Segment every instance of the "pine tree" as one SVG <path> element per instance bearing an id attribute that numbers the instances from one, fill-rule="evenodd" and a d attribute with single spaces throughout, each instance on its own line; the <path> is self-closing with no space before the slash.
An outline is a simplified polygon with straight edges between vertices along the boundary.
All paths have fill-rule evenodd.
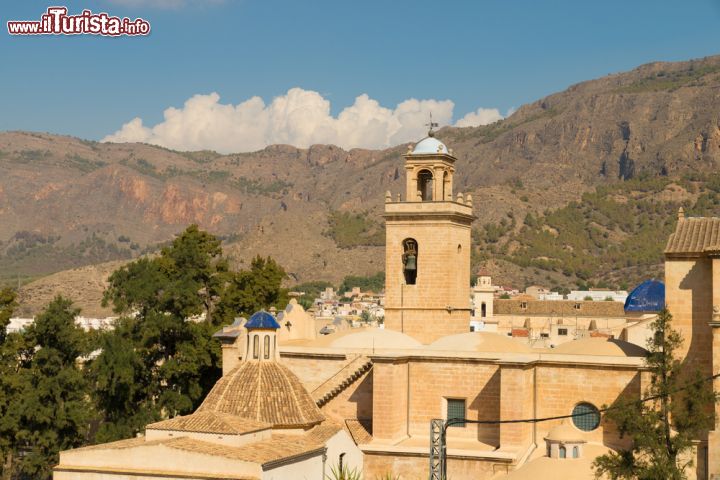
<path id="1" fill-rule="evenodd" d="M 604 475 L 613 480 L 653 480 L 657 479 L 676 480 L 686 479 L 686 470 L 693 465 L 688 456 L 694 441 L 705 431 L 712 428 L 713 421 L 710 412 L 717 396 L 712 389 L 712 383 L 703 378 L 699 372 L 689 375 L 683 372 L 681 361 L 675 355 L 683 340 L 679 332 L 671 328 L 671 314 L 664 309 L 652 325 L 654 333 L 648 342 L 649 355 L 646 360 L 650 373 L 650 384 L 644 393 L 644 398 L 654 398 L 650 401 L 642 402 L 620 401 L 607 412 L 606 417 L 617 425 L 620 435 L 630 437 L 631 447 L 597 457 L 593 464 L 598 477 Z"/>
<path id="2" fill-rule="evenodd" d="M 12 476 L 16 450 L 16 434 L 19 429 L 18 406 L 17 398 L 21 389 L 20 378 L 18 371 L 21 365 L 21 359 L 19 355 L 23 350 L 21 346 L 22 338 L 17 334 L 7 334 L 6 330 L 14 310 L 17 305 L 15 292 L 11 289 L 2 289 L 0 293 L 0 451 L 1 457 L 0 470 L 3 480 L 9 480 Z"/>
<path id="3" fill-rule="evenodd" d="M 58 296 L 36 317 L 35 321 L 23 335 L 31 352 L 23 368 L 19 369 L 21 389 L 17 398 L 19 428 L 16 435 L 19 451 L 23 455 L 19 459 L 18 469 L 23 477 L 38 479 L 51 478 L 51 466 L 57 463 L 59 451 L 77 447 L 85 443 L 93 413 L 92 405 L 88 397 L 89 385 L 81 365 L 84 356 L 88 355 L 91 349 L 90 336 L 74 323 L 79 310 L 73 308 L 71 301 Z"/>
<path id="4" fill-rule="evenodd" d="M 237 314 L 250 314 L 259 309 L 287 302 L 285 291 L 280 287 L 286 272 L 273 260 L 257 257 L 252 261 L 250 271 L 230 272 L 219 239 L 191 225 L 155 258 L 137 260 L 112 273 L 104 298 L 105 305 L 112 304 L 116 313 L 122 315 L 113 331 L 107 332 L 101 338 L 101 353 L 91 366 L 96 404 L 104 417 L 96 440 L 107 441 L 132 436 L 154 419 L 193 412 L 219 377 L 221 354 L 219 344 L 211 339 L 222 323 L 229 323 Z"/>
<path id="5" fill-rule="evenodd" d="M 283 308 L 288 300 L 287 291 L 281 288 L 282 282 L 287 276 L 283 268 L 270 257 L 264 258 L 257 256 L 251 262 L 250 270 L 244 270 L 233 272 L 228 283 L 224 289 L 216 313 L 223 323 L 230 323 L 238 315 L 248 316 L 261 309 L 265 309 L 270 307 Z"/>

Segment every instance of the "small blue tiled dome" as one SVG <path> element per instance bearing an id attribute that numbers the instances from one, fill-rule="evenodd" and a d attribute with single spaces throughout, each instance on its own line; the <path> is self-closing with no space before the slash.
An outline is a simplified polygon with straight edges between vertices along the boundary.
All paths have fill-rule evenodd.
<path id="1" fill-rule="evenodd" d="M 246 329 L 279 329 L 280 326 L 274 317 L 269 313 L 263 310 L 255 313 L 251 316 L 245 326 Z"/>
<path id="2" fill-rule="evenodd" d="M 625 301 L 624 308 L 625 312 L 657 312 L 661 310 L 665 307 L 665 285 L 660 281 L 652 279 L 644 281 L 631 292 Z"/>

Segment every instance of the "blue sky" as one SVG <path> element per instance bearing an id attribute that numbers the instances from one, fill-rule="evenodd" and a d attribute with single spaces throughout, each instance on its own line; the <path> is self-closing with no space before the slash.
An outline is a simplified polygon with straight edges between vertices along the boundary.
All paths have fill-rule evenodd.
<path id="1" fill-rule="evenodd" d="M 208 100 L 203 108 L 216 112 L 217 105 L 236 105 L 258 95 L 267 107 L 275 97 L 286 95 L 293 88 L 316 92 L 330 104 L 330 116 L 336 116 L 363 95 L 391 110 L 407 99 L 451 100 L 453 106 L 438 115 L 448 124 L 479 108 L 496 108 L 502 113 L 578 82 L 629 69 L 654 60 L 682 60 L 720 53 L 720 1 L 669 2 L 655 1 L 434 1 L 386 1 L 160 0 L 107 0 L 56 2 L 24 1 L 3 2 L 0 41 L 0 130 L 34 130 L 98 139 L 117 131 L 136 116 L 142 119 L 141 139 L 161 144 L 164 133 L 148 129 L 163 121 L 163 111 L 169 107 L 181 108 L 191 96 L 218 93 L 219 99 Z M 84 9 L 149 20 L 153 31 L 148 37 L 43 36 L 10 37 L 4 24 L 8 20 L 37 20 L 49 5 L 66 5 L 72 14 Z M 281 132 L 276 124 L 254 134 L 263 137 L 252 145 L 281 140 L 303 144 L 302 134 Z M 311 138 L 354 145 L 334 130 L 345 128 L 327 123 L 320 126 L 334 131 Z M 412 133 L 398 133 L 379 142 L 398 142 Z M 186 148 L 217 141 L 204 136 Z M 429 104 L 411 108 L 442 108 Z M 239 149 L 233 145 L 217 149 Z"/>

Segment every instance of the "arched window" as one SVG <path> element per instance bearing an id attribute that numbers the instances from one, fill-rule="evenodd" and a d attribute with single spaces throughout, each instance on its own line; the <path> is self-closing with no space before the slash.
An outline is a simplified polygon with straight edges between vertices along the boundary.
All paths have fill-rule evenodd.
<path id="1" fill-rule="evenodd" d="M 421 170 L 417 176 L 417 191 L 420 192 L 420 196 L 422 201 L 433 201 L 433 194 L 432 196 L 433 189 L 433 177 L 432 173 L 428 170 Z"/>
<path id="2" fill-rule="evenodd" d="M 559 458 L 566 458 L 566 447 L 564 446 L 560 446 L 559 449 Z"/>
<path id="3" fill-rule="evenodd" d="M 418 243 L 413 239 L 410 238 L 403 240 L 403 253 L 402 258 L 404 275 L 406 284 L 410 285 L 414 285 L 416 282 L 418 266 Z"/>
<path id="4" fill-rule="evenodd" d="M 270 356 L 270 336 L 265 334 L 264 339 L 264 358 L 269 360 Z"/>
<path id="5" fill-rule="evenodd" d="M 450 194 L 449 187 L 449 178 L 448 173 L 446 170 L 443 175 L 442 195 L 442 199 L 440 200 L 446 200 L 448 195 Z"/>
<path id="6" fill-rule="evenodd" d="M 487 316 L 487 307 L 485 302 L 482 302 L 481 307 L 481 317 L 484 318 Z"/>
<path id="7" fill-rule="evenodd" d="M 259 359 L 259 335 L 254 335 L 253 344 L 253 358 L 255 359 Z"/>
<path id="8" fill-rule="evenodd" d="M 573 449 L 572 458 L 578 458 L 579 456 L 579 450 L 577 446 L 574 446 Z"/>

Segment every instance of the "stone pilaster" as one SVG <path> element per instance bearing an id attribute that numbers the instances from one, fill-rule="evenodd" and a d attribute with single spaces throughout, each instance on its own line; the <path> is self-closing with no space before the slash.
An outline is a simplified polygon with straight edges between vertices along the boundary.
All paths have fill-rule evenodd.
<path id="1" fill-rule="evenodd" d="M 716 403 L 714 410 L 715 426 L 708 436 L 708 478 L 713 479 L 720 479 L 720 403 Z M 718 308 L 719 303 L 714 306 L 713 320 L 709 323 L 712 330 L 712 371 L 714 375 L 720 373 L 720 308 Z M 713 388 L 715 392 L 720 392 L 720 377 L 713 380 Z M 715 299 L 715 280 L 713 283 L 713 295 Z"/>
<path id="2" fill-rule="evenodd" d="M 528 419 L 534 417 L 534 385 L 533 370 L 526 365 L 504 364 L 501 368 L 500 387 L 500 420 L 507 420 Z M 532 433 L 533 425 L 529 423 L 505 423 L 500 425 L 500 448 L 505 449 L 525 446 L 532 442 Z"/>

